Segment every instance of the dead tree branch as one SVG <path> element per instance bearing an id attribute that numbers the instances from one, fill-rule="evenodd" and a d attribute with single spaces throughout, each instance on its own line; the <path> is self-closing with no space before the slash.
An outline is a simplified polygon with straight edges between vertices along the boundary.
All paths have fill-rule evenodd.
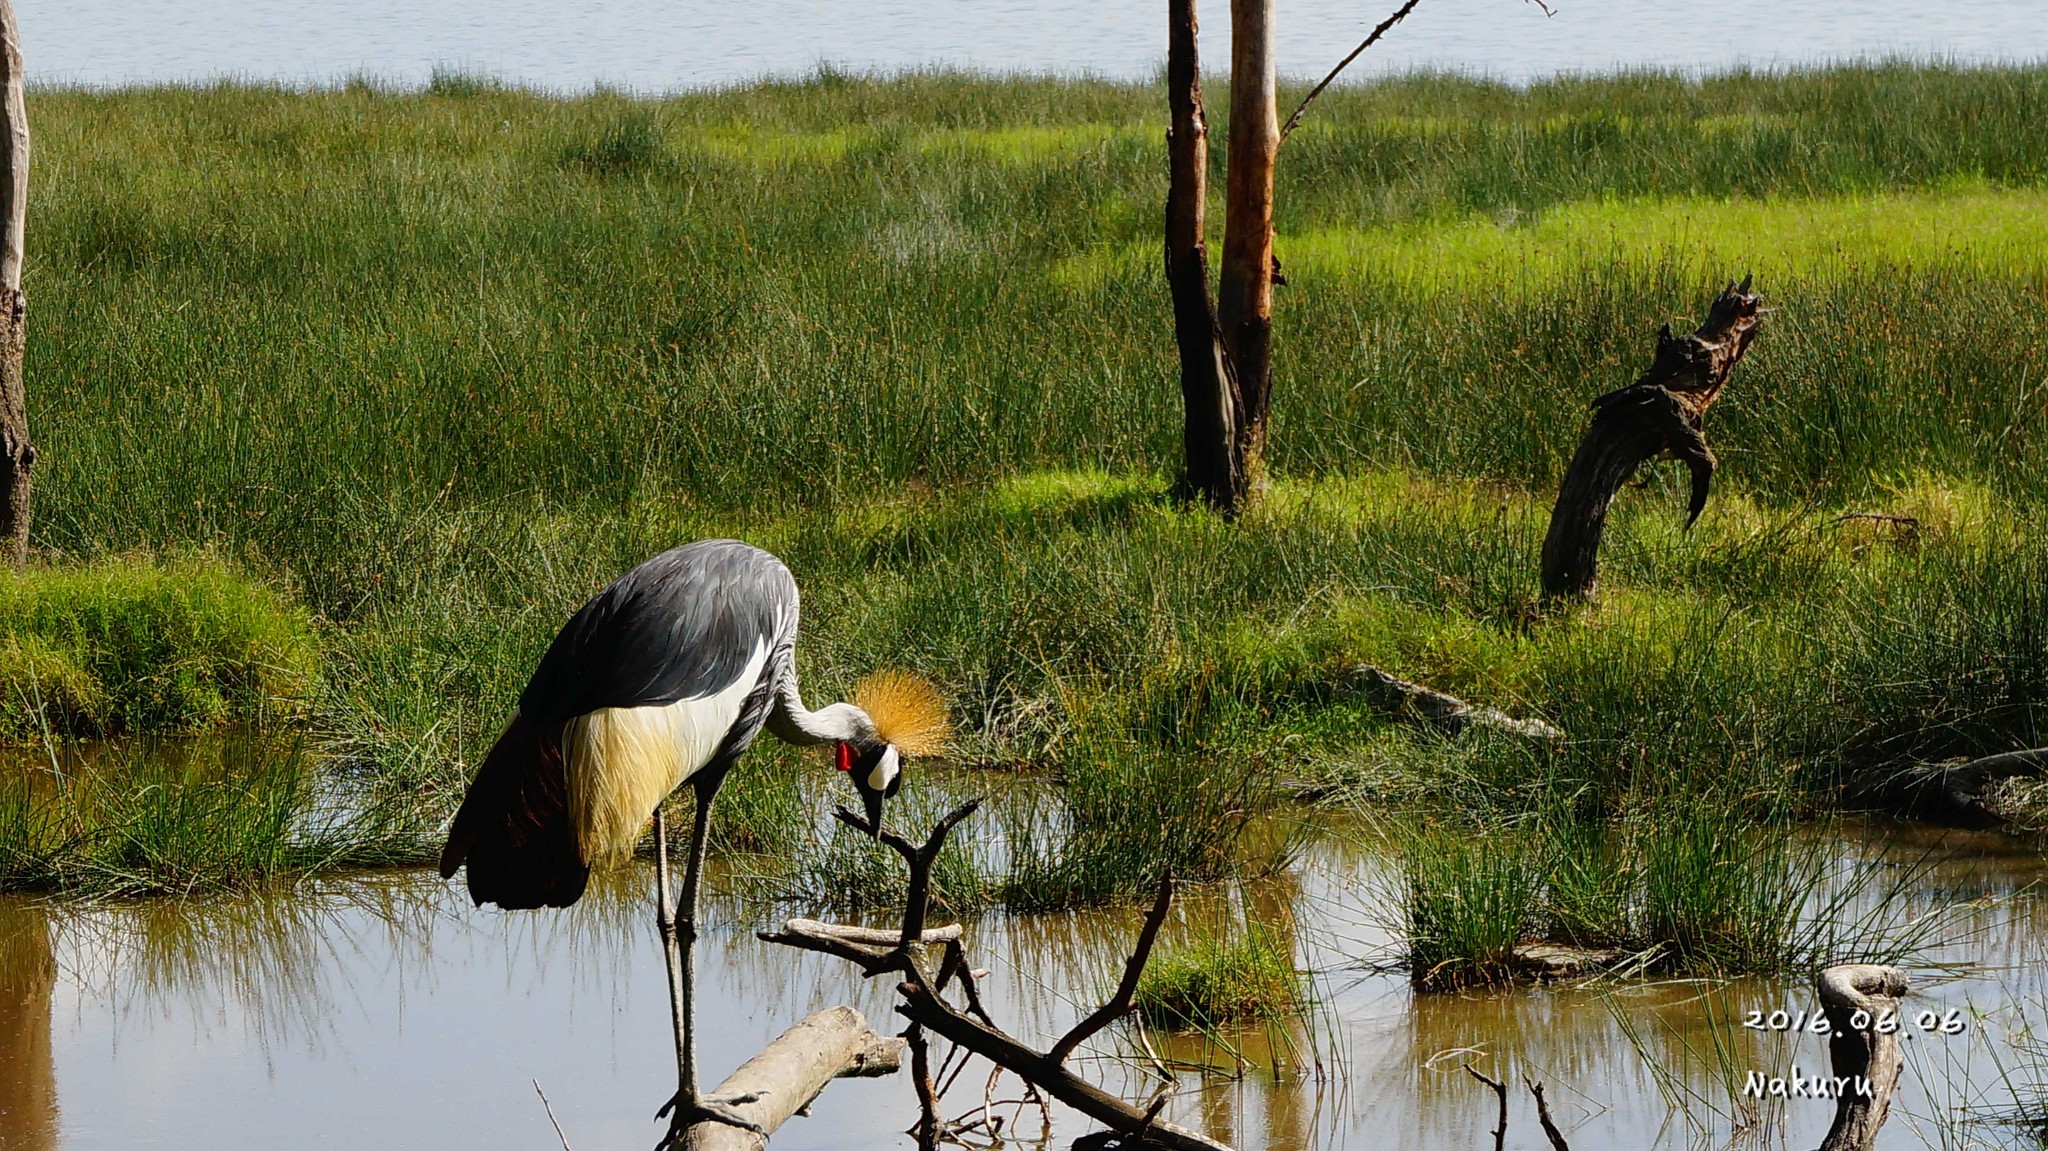
<path id="1" fill-rule="evenodd" d="M 1746 351 L 1766 311 L 1759 296 L 1750 292 L 1751 280 L 1746 276 L 1740 284 L 1731 283 L 1712 304 L 1705 320 L 1692 336 L 1675 337 L 1667 323 L 1660 333 L 1652 365 L 1635 383 L 1593 400 L 1594 415 L 1566 471 L 1554 508 L 1541 555 L 1541 578 L 1545 597 L 1590 597 L 1595 590 L 1598 553 L 1606 515 L 1615 494 L 1645 461 L 1666 453 L 1685 462 L 1692 474 L 1688 529 L 1704 508 L 1717 462 L 1704 437 L 1704 417 Z"/>
<path id="2" fill-rule="evenodd" d="M 903 1001 L 896 1010 L 912 1023 L 912 1034 L 938 1036 L 1020 1078 L 1035 1091 L 1041 1091 L 1110 1128 L 1118 1145 L 1182 1151 L 1229 1151 L 1226 1145 L 1158 1118 L 1164 1096 L 1143 1110 L 1075 1076 L 1063 1063 L 1076 1047 L 1113 1021 L 1128 1014 L 1138 981 L 1171 903 L 1172 881 L 1163 882 L 1112 1000 L 1084 1018 L 1047 1053 L 1036 1050 L 998 1028 L 981 1004 L 974 982 L 977 976 L 965 958 L 958 925 L 927 930 L 924 925 L 931 870 L 950 831 L 979 805 L 977 799 L 943 818 L 920 847 L 884 828 L 878 836 L 904 859 L 910 873 L 902 931 L 896 933 L 792 919 L 778 931 L 761 933 L 762 939 L 845 958 L 870 975 L 892 970 L 907 977 L 898 989 Z M 934 1093 L 927 1093 L 929 1063 L 919 1067 L 921 1102 L 930 1121 L 920 1121 L 920 1144 L 944 1136 Z M 918 950 L 935 945 L 946 949 L 936 976 L 929 977 L 917 959 Z M 841 809 L 836 816 L 865 835 L 878 830 L 857 814 Z M 955 1006 L 944 993 L 957 982 L 964 1004 Z"/>
<path id="3" fill-rule="evenodd" d="M 1473 1077 L 1493 1090 L 1498 1100 L 1498 1122 L 1493 1134 L 1495 1151 L 1504 1151 L 1504 1147 L 1508 1113 L 1507 1089 L 1504 1082 L 1495 1080 L 1478 1071 L 1474 1066 L 1468 1063 L 1463 1068 Z"/>
<path id="4" fill-rule="evenodd" d="M 1831 1026 L 1829 1048 L 1835 1077 L 1848 1083 L 1838 1094 L 1836 1116 L 1819 1151 L 1870 1151 L 1887 1116 L 1889 1104 L 1903 1067 L 1898 1021 L 1898 1002 L 1908 991 L 1908 979 L 1895 967 L 1872 964 L 1844 964 L 1822 970 L 1816 982 L 1822 1006 Z"/>
<path id="5" fill-rule="evenodd" d="M 1532 1081 L 1525 1080 L 1536 1102 L 1539 1122 L 1554 1151 L 1571 1151 L 1564 1136 L 1554 1122 L 1545 1098 L 1543 1084 Z"/>
<path id="6" fill-rule="evenodd" d="M 1054 1063 L 1063 1063 L 1080 1044 L 1104 1028 L 1133 1011 L 1136 991 L 1173 897 L 1174 882 L 1170 874 L 1162 876 L 1153 905 L 1147 916 L 1117 989 L 1111 999 L 1077 1024 L 1050 1049 L 1048 1056 Z"/>
<path id="7" fill-rule="evenodd" d="M 877 1036 L 857 1009 L 842 1005 L 823 1010 L 797 1023 L 729 1075 L 715 1090 L 721 1098 L 755 1098 L 733 1106 L 735 1110 L 764 1129 L 758 1133 L 709 1119 L 690 1128 L 686 1144 L 690 1151 L 758 1151 L 786 1120 L 805 1109 L 834 1077 L 868 1077 L 892 1074 L 901 1068 L 904 1043 L 900 1038 Z"/>
<path id="8" fill-rule="evenodd" d="M 1287 137 L 1299 123 L 1310 104 L 1358 57 L 1368 49 L 1396 24 L 1407 17 L 1421 0 L 1408 0 L 1398 10 L 1374 28 L 1366 38 L 1337 64 L 1300 102 L 1288 117 L 1280 131 L 1280 142 L 1284 143 Z"/>

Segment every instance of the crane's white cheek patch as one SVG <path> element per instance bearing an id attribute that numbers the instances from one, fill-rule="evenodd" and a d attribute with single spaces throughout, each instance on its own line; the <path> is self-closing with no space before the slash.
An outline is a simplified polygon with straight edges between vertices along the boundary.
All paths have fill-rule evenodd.
<path id="1" fill-rule="evenodd" d="M 895 747 L 890 746 L 885 748 L 868 777 L 868 787 L 875 791 L 885 791 L 900 773 L 899 754 Z"/>

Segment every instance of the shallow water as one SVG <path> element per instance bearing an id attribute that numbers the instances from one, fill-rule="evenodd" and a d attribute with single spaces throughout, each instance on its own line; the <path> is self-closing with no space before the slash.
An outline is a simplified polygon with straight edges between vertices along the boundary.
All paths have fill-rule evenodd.
<path id="1" fill-rule="evenodd" d="M 456 886 L 417 871 L 333 882 L 294 898 L 86 905 L 0 901 L 0 1149 L 203 1145 L 223 1149 L 342 1143 L 397 1148 L 556 1145 L 532 1082 L 538 1081 L 578 1151 L 647 1147 L 659 1131 L 651 1112 L 674 1087 L 660 962 L 644 898 L 648 874 L 636 866 L 566 913 L 476 911 Z M 1728 1115 L 1719 1070 L 1825 1068 L 1823 1040 L 1720 1028 L 1738 1046 L 1727 1060 L 1710 1057 L 1715 1027 L 1748 1007 L 1811 1006 L 1803 984 L 1750 981 L 1416 996 L 1403 977 L 1359 966 L 1391 943 L 1378 923 L 1383 863 L 1340 836 L 1310 846 L 1294 878 L 1225 897 L 1212 892 L 1187 899 L 1166 936 L 1213 929 L 1235 915 L 1288 924 L 1326 999 L 1308 1034 L 1231 1036 L 1227 1044 L 1253 1059 L 1241 1072 L 1226 1047 L 1196 1039 L 1161 1040 L 1161 1054 L 1181 1068 L 1169 1116 L 1250 1148 L 1483 1147 L 1492 1123 L 1492 1098 L 1459 1069 L 1463 1062 L 1545 1082 L 1574 1148 L 1722 1145 L 1739 1119 L 1766 1145 L 1812 1146 L 1826 1128 L 1832 1105 L 1804 1099 L 1750 1116 Z M 1881 1146 L 1941 1144 L 1939 1115 L 1967 1102 L 1997 1104 L 2004 1030 L 2048 1012 L 2039 966 L 2048 918 L 2034 902 L 2009 898 L 2041 875 L 2041 857 L 1994 837 L 1886 827 L 1839 846 L 1844 857 L 1881 848 L 1904 866 L 1923 907 L 1974 901 L 1951 922 L 1950 944 L 1916 968 L 1913 1009 L 1993 1009 L 1958 1036 L 1909 1034 L 1907 1079 Z M 703 1058 L 714 1080 L 804 1013 L 848 1001 L 887 1027 L 887 988 L 862 984 L 843 963 L 756 942 L 750 931 L 776 922 L 774 909 L 718 903 L 702 950 Z M 993 1013 L 1014 1032 L 1046 1044 L 1112 981 L 1136 922 L 1135 910 L 983 919 L 969 927 Z M 916 1109 L 906 1077 L 836 1083 L 774 1142 L 782 1149 L 903 1146 Z M 1106 1033 L 1089 1067 L 1108 1087 L 1138 1098 L 1150 1089 L 1127 1033 Z M 1675 1112 L 1628 1032 L 1697 1100 Z M 1538 1135 L 1532 1107 L 1516 1092 L 1509 1139 L 1524 1146 Z M 980 1104 L 979 1078 L 971 1074 L 947 1101 L 956 1115 Z M 2005 1138 L 2003 1127 L 1956 1128 L 1948 1145 Z M 1056 1146 L 1087 1129 L 1073 1114 L 1058 1114 Z M 1039 1124 L 1027 1113 L 1013 1131 L 1035 1136 Z"/>
<path id="2" fill-rule="evenodd" d="M 606 0 L 436 0 L 202 0 L 168 9 L 134 0 L 18 0 L 27 64 L 32 78 L 86 84 L 186 81 L 230 76 L 326 83 L 357 73 L 405 83 L 423 83 L 437 66 L 454 66 L 557 89 L 584 90 L 599 81 L 652 92 L 811 72 L 819 63 L 887 70 L 942 64 L 1008 72 L 1088 73 L 1145 79 L 1160 69 L 1165 50 L 1164 5 L 1155 0 L 956 0 L 942 5 L 912 0 L 759 0 L 746 4 L 637 4 Z M 1718 69 L 1740 64 L 1767 66 L 1893 53 L 1975 60 L 2039 59 L 2048 55 L 2048 15 L 2037 0 L 1931 0 L 1902 4 L 1849 0 L 1718 0 L 1710 6 L 1673 0 L 1553 0 L 1554 18 L 1519 0 L 1429 0 L 1354 68 L 1357 75 L 1422 66 L 1454 68 L 1521 80 L 1562 71 L 1638 66 Z M 1398 4 L 1279 4 L 1275 46 L 1283 73 L 1320 76 Z M 1219 0 L 1201 3 L 1204 57 L 1213 67 L 1228 59 L 1228 8 Z"/>

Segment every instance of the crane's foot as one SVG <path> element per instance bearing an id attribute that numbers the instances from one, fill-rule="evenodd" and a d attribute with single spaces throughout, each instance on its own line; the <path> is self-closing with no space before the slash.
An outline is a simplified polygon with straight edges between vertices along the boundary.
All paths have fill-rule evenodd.
<path id="1" fill-rule="evenodd" d="M 656 1118 L 671 1117 L 670 1130 L 656 1146 L 655 1151 L 667 1151 L 683 1148 L 686 1132 L 695 1124 L 706 1121 L 718 1122 L 760 1134 L 766 1133 L 763 1127 L 732 1109 L 737 1105 L 759 1101 L 767 1092 L 750 1092 L 727 1096 L 699 1095 L 687 1099 L 685 1092 L 679 1091 L 657 1113 Z"/>

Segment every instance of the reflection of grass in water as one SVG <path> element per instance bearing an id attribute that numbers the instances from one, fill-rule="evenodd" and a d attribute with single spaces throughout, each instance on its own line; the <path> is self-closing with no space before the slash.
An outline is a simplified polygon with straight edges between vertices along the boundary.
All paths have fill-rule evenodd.
<path id="1" fill-rule="evenodd" d="M 129 895 L 183 895 L 203 891 L 288 883 L 326 868 L 420 859 L 424 832 L 418 814 L 402 796 L 339 797 L 323 791 L 317 767 L 298 742 L 241 733 L 171 746 L 149 738 L 118 744 L 92 756 L 53 756 L 49 765 L 16 761 L 0 779 L 0 889 Z"/>
<path id="2" fill-rule="evenodd" d="M 1755 996 L 1761 989 L 1750 985 L 1718 986 L 1701 983 L 1694 998 L 1660 1003 L 1648 1010 L 1622 991 L 1603 997 L 1609 1015 L 1652 1080 L 1669 1113 L 1684 1123 L 1694 1145 L 1709 1137 L 1753 1139 L 1752 1146 L 1768 1146 L 1771 1133 L 1779 1129 L 1786 1119 L 1786 1100 L 1748 1098 L 1742 1089 L 1751 1071 L 1772 1075 L 1788 1075 L 1802 1037 L 1793 1031 L 1761 1032 L 1741 1027 L 1746 995 Z M 1748 1002 L 1768 1010 L 1776 1009 L 1774 1000 Z"/>

